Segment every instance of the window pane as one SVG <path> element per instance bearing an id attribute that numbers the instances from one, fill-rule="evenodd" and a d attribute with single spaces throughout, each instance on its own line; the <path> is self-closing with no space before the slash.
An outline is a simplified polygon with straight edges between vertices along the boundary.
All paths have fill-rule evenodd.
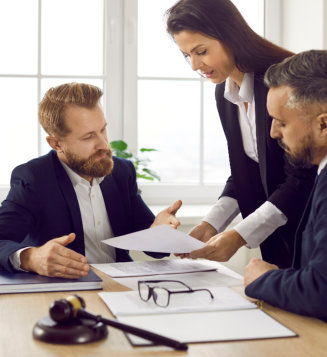
<path id="1" fill-rule="evenodd" d="M 166 33 L 164 17 L 165 11 L 177 1 L 175 0 L 138 0 L 138 73 L 139 81 L 138 104 L 138 145 L 158 148 L 160 152 L 149 155 L 153 160 L 151 166 L 156 168 L 163 181 L 171 183 L 224 184 L 230 173 L 227 145 L 217 111 L 214 94 L 215 90 L 215 85 L 209 81 L 205 80 L 202 87 L 204 92 L 201 93 L 201 81 L 197 74 L 192 71 L 186 63 L 177 46 Z M 259 34 L 263 35 L 263 0 L 232 0 L 250 26 Z M 144 81 L 144 77 L 172 77 L 177 79 L 157 82 L 153 80 Z M 203 140 L 203 162 L 201 162 L 200 141 Z M 183 78 L 199 79 L 193 82 L 184 82 Z M 199 170 L 203 168 L 202 176 L 204 182 L 200 182 L 201 176 Z M 203 116 L 203 128 L 200 127 L 201 116 Z M 175 128 L 178 124 L 178 135 L 175 136 Z M 187 87 L 188 92 L 186 95 L 184 87 Z M 154 112 L 157 119 L 153 121 Z M 153 83 L 158 83 L 158 87 Z"/>
<path id="2" fill-rule="evenodd" d="M 204 183 L 209 184 L 223 184 L 227 179 L 230 174 L 227 144 L 225 136 L 221 125 L 216 106 L 215 97 L 215 85 L 207 80 L 204 84 L 204 174 Z"/>
<path id="3" fill-rule="evenodd" d="M 89 78 L 85 79 L 81 78 L 79 79 L 73 78 L 75 79 L 65 78 L 46 78 L 41 81 L 41 96 L 40 100 L 41 100 L 46 92 L 52 87 L 53 87 L 66 83 L 76 82 L 81 83 L 86 83 L 94 85 L 102 89 L 103 91 L 103 80 L 99 79 L 91 79 Z M 41 154 L 44 154 L 50 151 L 51 149 L 46 140 L 47 132 L 46 134 L 42 127 L 41 130 Z M 102 96 L 101 101 L 104 100 Z"/>
<path id="4" fill-rule="evenodd" d="M 138 99 L 139 103 L 138 116 L 138 142 L 141 143 L 141 147 L 150 148 L 154 148 L 159 151 L 145 155 L 152 160 L 148 168 L 155 170 L 161 177 L 161 182 L 166 183 L 199 183 L 199 155 L 200 103 L 199 99 L 200 95 L 200 84 L 196 81 L 170 81 L 148 80 L 140 80 L 138 84 Z"/>
<path id="5" fill-rule="evenodd" d="M 103 71 L 103 0 L 42 0 L 42 73 L 50 75 L 102 75 Z"/>
<path id="6" fill-rule="evenodd" d="M 189 77 L 196 78 L 197 74 L 193 72 L 176 45 L 167 33 L 164 18 L 165 11 L 171 7 L 177 0 L 162 0 L 158 1 L 152 0 L 138 0 L 138 76 L 142 77 L 146 76 L 159 77 Z"/>
<path id="7" fill-rule="evenodd" d="M 37 136 L 38 132 L 37 111 L 37 84 L 36 79 L 32 79 L 2 78 L 0 82 L 0 96 L 1 100 L 0 113 L 1 120 L 0 143 L 1 160 L 0 185 L 8 185 L 12 169 L 16 166 L 32 159 L 37 156 L 38 143 Z"/>
<path id="8" fill-rule="evenodd" d="M 236 6 L 251 28 L 260 35 L 263 36 L 264 34 L 264 0 L 232 0 L 235 6 Z"/>
<path id="9" fill-rule="evenodd" d="M 38 8 L 38 1 L 34 0 L 0 0 L 0 46 L 1 50 L 0 61 L 0 73 L 5 74 L 36 74 L 37 70 L 37 48 Z"/>

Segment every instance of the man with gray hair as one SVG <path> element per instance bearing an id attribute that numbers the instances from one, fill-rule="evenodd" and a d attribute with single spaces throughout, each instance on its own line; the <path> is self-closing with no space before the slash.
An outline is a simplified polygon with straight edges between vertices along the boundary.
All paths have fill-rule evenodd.
<path id="1" fill-rule="evenodd" d="M 263 300 L 273 305 L 293 312 L 319 318 L 327 322 L 327 171 L 327 51 L 321 50 L 312 50 L 300 53 L 270 67 L 265 75 L 265 83 L 270 88 L 268 93 L 267 108 L 273 120 L 270 135 L 278 141 L 285 151 L 290 162 L 295 166 L 306 167 L 318 165 L 318 174 L 310 197 L 298 228 L 295 239 L 295 250 L 292 268 L 281 269 L 260 259 L 252 259 L 246 268 L 244 278 L 245 292 L 248 296 Z"/>

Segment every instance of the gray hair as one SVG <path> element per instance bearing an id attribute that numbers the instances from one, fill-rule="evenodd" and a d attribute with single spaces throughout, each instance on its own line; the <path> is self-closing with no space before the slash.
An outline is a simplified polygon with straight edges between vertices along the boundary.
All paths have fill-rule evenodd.
<path id="1" fill-rule="evenodd" d="M 287 106 L 293 108 L 298 108 L 306 105 L 315 103 L 326 107 L 327 103 L 327 50 L 311 50 L 309 51 L 305 51 L 287 58 L 280 62 L 269 67 L 265 74 L 264 80 L 266 85 L 270 88 L 284 86 L 292 87 L 292 93 L 289 98 Z"/>

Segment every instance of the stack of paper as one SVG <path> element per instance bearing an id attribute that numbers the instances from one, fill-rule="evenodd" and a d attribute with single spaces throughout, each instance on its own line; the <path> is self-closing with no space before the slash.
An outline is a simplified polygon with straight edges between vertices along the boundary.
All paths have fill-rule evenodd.
<path id="1" fill-rule="evenodd" d="M 184 343 L 188 343 L 243 340 L 272 338 L 293 337 L 297 336 L 295 333 L 272 318 L 260 309 L 248 309 L 244 310 L 238 310 L 218 311 L 191 313 L 185 313 L 146 315 L 138 315 L 120 316 L 118 320 L 121 322 L 154 332 L 168 337 L 176 339 Z M 149 345 L 153 343 L 146 340 L 130 334 L 128 336 L 131 343 L 136 346 Z"/>
<path id="2" fill-rule="evenodd" d="M 122 322 L 160 334 L 167 337 L 173 338 L 185 343 L 286 337 L 297 336 L 294 332 L 285 327 L 258 308 L 257 306 L 227 287 L 234 285 L 241 285 L 243 281 L 242 277 L 216 262 L 211 262 L 203 260 L 177 259 L 153 261 L 105 264 L 93 264 L 93 266 L 111 276 L 122 284 L 128 286 L 134 290 L 125 292 L 104 292 L 99 294 L 113 314 Z M 124 236 L 108 239 L 105 243 L 122 249 L 174 253 L 187 253 L 207 245 L 181 232 L 166 226 L 160 226 Z M 210 289 L 215 299 L 211 299 L 209 292 L 197 292 L 182 294 L 171 294 L 168 308 L 158 307 L 151 298 L 146 302 L 142 301 L 138 294 L 138 280 L 175 280 L 182 281 L 193 289 L 203 288 Z M 146 345 L 152 343 L 132 335 L 127 335 L 133 345 Z M 160 286 L 170 289 L 169 283 L 160 283 Z"/>
<path id="3" fill-rule="evenodd" d="M 214 297 L 212 300 L 208 291 L 196 291 L 192 293 L 178 294 L 172 294 L 170 298 L 170 304 L 166 307 L 158 307 L 151 298 L 149 301 L 145 302 L 141 300 L 137 291 L 117 292 L 102 292 L 98 294 L 104 301 L 113 314 L 118 317 L 125 315 L 160 314 L 184 312 L 219 311 L 224 310 L 253 309 L 257 308 L 257 305 L 244 298 L 229 288 L 225 287 L 209 288 Z M 161 283 L 162 286 L 169 288 L 169 283 Z"/>
<path id="4" fill-rule="evenodd" d="M 92 264 L 92 266 L 102 271 L 110 276 L 114 278 L 119 277 L 144 276 L 150 275 L 167 274 L 185 273 L 207 271 L 213 271 L 217 269 L 217 268 L 208 262 L 202 261 L 198 261 L 187 259 L 171 259 L 169 260 L 141 261 L 136 262 L 122 263 L 98 264 Z"/>

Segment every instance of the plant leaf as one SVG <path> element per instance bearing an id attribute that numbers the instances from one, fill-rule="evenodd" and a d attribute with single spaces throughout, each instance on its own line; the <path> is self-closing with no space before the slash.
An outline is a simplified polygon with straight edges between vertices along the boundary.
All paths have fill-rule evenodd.
<path id="1" fill-rule="evenodd" d="M 118 150 L 114 151 L 113 150 L 114 155 L 121 158 L 127 159 L 132 158 L 133 155 L 130 153 L 124 151 Z"/>
<path id="2" fill-rule="evenodd" d="M 153 171 L 149 169 L 145 168 L 143 168 L 142 171 L 146 172 L 146 173 L 159 181 L 162 179 Z"/>
<path id="3" fill-rule="evenodd" d="M 147 148 L 142 148 L 138 151 L 142 152 L 146 152 L 159 151 L 157 149 Z"/>
<path id="4" fill-rule="evenodd" d="M 143 178 L 144 179 L 153 181 L 154 179 L 155 178 L 145 175 L 144 175 L 137 173 L 137 178 Z"/>
<path id="5" fill-rule="evenodd" d="M 125 151 L 126 150 L 128 146 L 127 143 L 122 140 L 115 140 L 117 141 L 112 141 L 111 140 L 110 145 L 113 150 Z"/>

